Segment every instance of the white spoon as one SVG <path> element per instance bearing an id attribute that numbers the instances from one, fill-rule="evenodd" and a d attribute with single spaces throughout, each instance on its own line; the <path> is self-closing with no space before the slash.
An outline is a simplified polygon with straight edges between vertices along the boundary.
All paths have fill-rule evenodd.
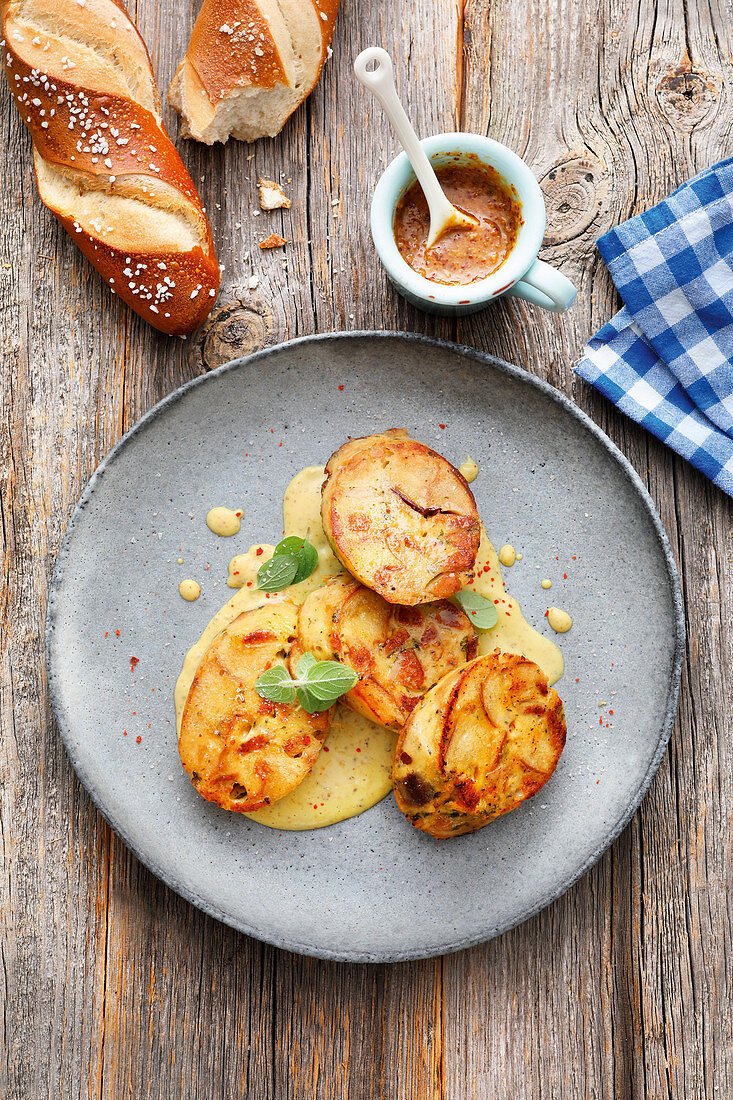
<path id="1" fill-rule="evenodd" d="M 428 203 L 430 215 L 430 226 L 425 249 L 431 248 L 442 234 L 449 228 L 472 228 L 478 224 L 477 219 L 460 211 L 452 205 L 442 190 L 434 170 L 400 101 L 395 87 L 392 61 L 388 53 L 380 47 L 368 47 L 355 58 L 354 69 L 358 80 L 376 96 L 383 108 L 410 162 Z M 372 69 L 366 67 L 372 63 L 376 66 Z"/>

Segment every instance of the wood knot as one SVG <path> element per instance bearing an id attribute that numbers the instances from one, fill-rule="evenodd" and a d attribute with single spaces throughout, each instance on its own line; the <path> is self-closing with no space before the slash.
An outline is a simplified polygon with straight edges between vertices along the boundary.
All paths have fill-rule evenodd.
<path id="1" fill-rule="evenodd" d="M 545 197 L 547 212 L 547 228 L 543 245 L 552 246 L 570 242 L 584 235 L 594 223 L 605 208 L 609 192 L 608 172 L 598 160 L 588 156 L 582 157 L 571 157 L 548 170 L 539 181 Z"/>
<path id="2" fill-rule="evenodd" d="M 656 87 L 656 94 L 661 110 L 672 126 L 678 131 L 689 132 L 717 108 L 721 87 L 721 80 L 708 73 L 693 69 L 688 53 L 685 49 L 680 64 L 664 73 Z"/>
<path id="3" fill-rule="evenodd" d="M 257 297 L 245 300 L 237 299 L 214 311 L 198 334 L 196 349 L 204 370 L 212 370 L 229 361 L 249 355 L 272 342 L 274 330 L 273 316 L 269 306 Z"/>

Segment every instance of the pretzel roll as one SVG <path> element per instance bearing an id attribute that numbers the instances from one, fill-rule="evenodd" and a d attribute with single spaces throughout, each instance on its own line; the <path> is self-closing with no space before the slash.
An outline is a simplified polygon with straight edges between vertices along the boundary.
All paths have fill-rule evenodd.
<path id="1" fill-rule="evenodd" d="M 289 117 L 310 93 L 317 82 L 326 57 L 340 0 L 204 0 L 185 57 L 177 70 L 169 91 L 169 102 L 182 116 L 182 134 L 208 144 L 227 141 L 230 136 L 246 141 L 278 134 Z"/>
<path id="2" fill-rule="evenodd" d="M 118 296 L 155 328 L 172 335 L 197 329 L 211 310 L 221 280 L 210 228 L 194 185 L 163 126 L 158 95 L 147 47 L 118 0 L 0 0 L 5 65 L 10 89 L 33 140 L 35 173 L 40 197 Z"/>

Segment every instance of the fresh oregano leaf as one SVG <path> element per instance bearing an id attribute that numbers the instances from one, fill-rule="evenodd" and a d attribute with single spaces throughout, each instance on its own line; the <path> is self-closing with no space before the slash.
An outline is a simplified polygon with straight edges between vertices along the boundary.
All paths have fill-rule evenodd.
<path id="1" fill-rule="evenodd" d="M 281 541 L 275 548 L 274 555 L 288 553 L 295 557 L 299 563 L 298 571 L 293 583 L 298 583 L 311 575 L 315 570 L 318 564 L 318 553 L 316 549 L 305 537 L 297 536 L 289 536 Z"/>
<path id="2" fill-rule="evenodd" d="M 274 665 L 261 674 L 255 684 L 255 689 L 259 695 L 270 702 L 290 704 L 294 702 L 296 697 L 296 685 L 285 666 L 281 665 Z"/>
<path id="3" fill-rule="evenodd" d="M 320 712 L 329 709 L 333 701 L 327 702 L 320 700 L 311 693 L 307 687 L 299 687 L 297 690 L 297 698 L 300 706 L 310 714 Z"/>
<path id="4" fill-rule="evenodd" d="M 312 714 L 326 710 L 343 694 L 355 685 L 358 680 L 357 673 L 336 661 L 317 661 L 312 653 L 306 652 L 299 658 L 294 679 L 283 665 L 275 665 L 260 676 L 255 685 L 256 692 L 271 702 L 292 703 L 296 698 L 303 709 Z"/>
<path id="5" fill-rule="evenodd" d="M 303 536 L 289 536 L 277 544 L 270 559 L 261 566 L 258 572 L 258 588 L 265 591 L 273 592 L 280 591 L 292 584 L 298 583 L 306 579 L 314 572 L 318 563 L 318 553 L 314 546 Z"/>
<path id="6" fill-rule="evenodd" d="M 480 595 L 471 589 L 467 588 L 456 593 L 456 600 L 468 616 L 470 621 L 477 630 L 485 631 L 494 627 L 498 620 L 498 612 L 494 603 Z"/>
<path id="7" fill-rule="evenodd" d="M 336 661 L 321 661 L 315 663 L 307 672 L 307 686 L 310 693 L 318 699 L 325 701 L 335 702 L 340 696 L 354 687 L 358 680 L 358 675 L 355 671 Z"/>
<path id="8" fill-rule="evenodd" d="M 300 680 L 304 680 L 306 677 L 308 672 L 316 663 L 316 659 L 312 653 L 306 652 L 301 657 L 298 662 L 296 669 L 296 677 Z"/>
<path id="9" fill-rule="evenodd" d="M 279 592 L 292 584 L 298 572 L 300 563 L 298 558 L 288 553 L 275 554 L 260 566 L 257 576 L 257 585 L 259 589 L 268 592 Z"/>

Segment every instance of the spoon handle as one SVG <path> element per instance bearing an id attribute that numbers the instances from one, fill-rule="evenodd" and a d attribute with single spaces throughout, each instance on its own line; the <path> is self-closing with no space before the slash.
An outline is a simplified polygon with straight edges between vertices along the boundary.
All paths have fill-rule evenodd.
<path id="1" fill-rule="evenodd" d="M 390 55 L 381 47 L 369 47 L 360 53 L 354 61 L 355 76 L 378 99 L 391 123 L 397 136 L 407 155 L 427 200 L 432 215 L 440 213 L 446 221 L 454 209 L 442 189 L 432 166 L 400 101 L 395 87 L 392 61 Z M 376 66 L 372 69 L 366 68 L 371 62 Z"/>

